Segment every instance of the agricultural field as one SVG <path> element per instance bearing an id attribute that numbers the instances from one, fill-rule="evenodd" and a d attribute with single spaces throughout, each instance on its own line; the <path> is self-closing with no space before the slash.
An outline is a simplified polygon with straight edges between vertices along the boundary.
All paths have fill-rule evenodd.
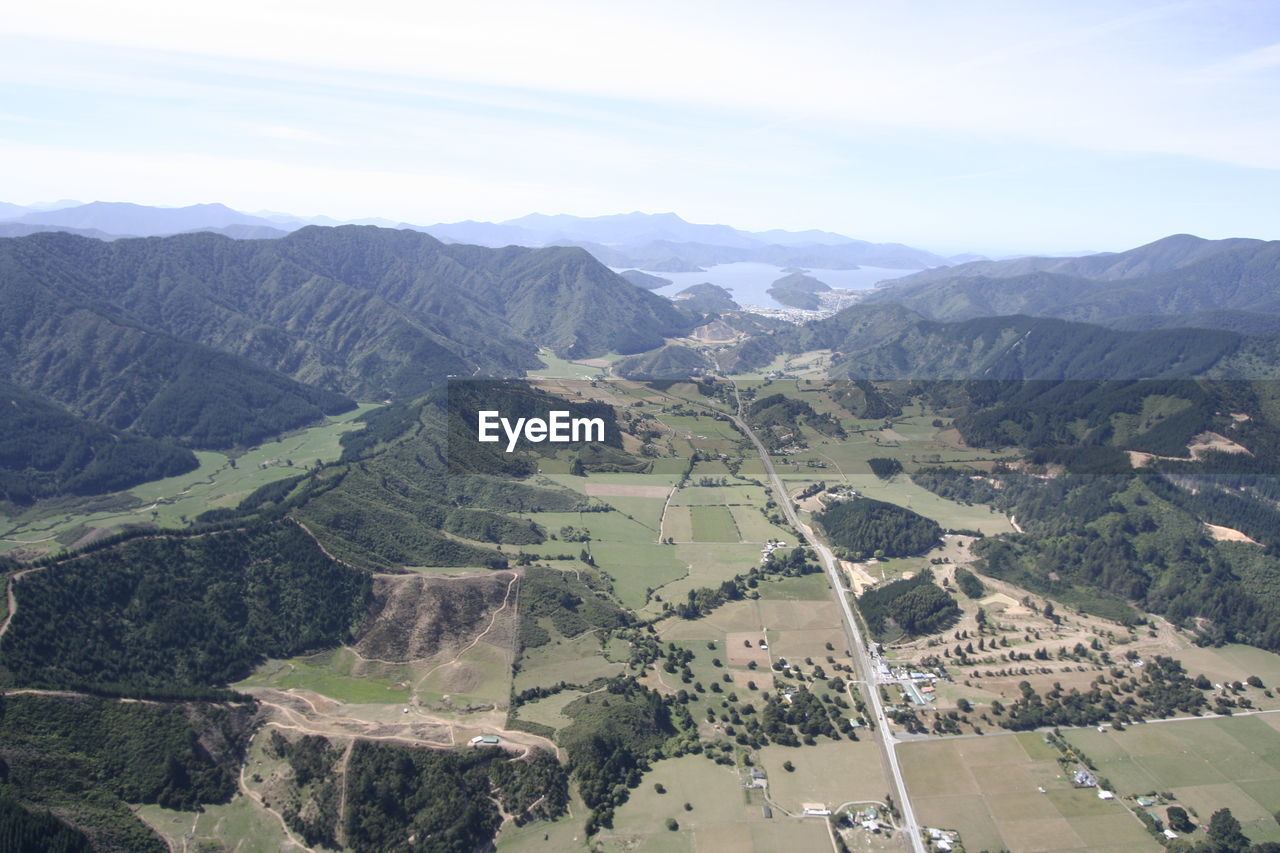
<path id="1" fill-rule="evenodd" d="M 553 685 L 562 681 L 574 684 L 585 684 L 597 678 L 615 676 L 623 670 L 623 664 L 608 659 L 600 646 L 598 635 L 589 632 L 571 639 L 562 639 L 558 637 L 548 644 L 526 649 L 522 652 L 513 687 L 517 692 L 533 687 Z M 521 707 L 520 716 L 528 718 L 525 709 Z"/>
<path id="2" fill-rule="evenodd" d="M 197 451 L 198 469 L 182 475 L 144 483 L 126 491 L 87 498 L 43 502 L 24 513 L 13 517 L 0 517 L 0 553 L 18 548 L 51 553 L 128 524 L 151 524 L 163 527 L 182 527 L 206 510 L 235 506 L 256 489 L 269 483 L 301 474 L 313 467 L 317 460 L 330 463 L 341 456 L 340 436 L 360 426 L 356 419 L 379 406 L 375 404 L 362 404 L 353 411 L 327 419 L 325 423 L 237 453 Z"/>
<path id="3" fill-rule="evenodd" d="M 641 609 L 649 600 L 649 591 L 688 575 L 688 566 L 677 557 L 672 546 L 659 544 L 658 528 L 647 526 L 640 516 L 629 517 L 620 512 L 561 513 L 540 512 L 521 515 L 544 527 L 549 533 L 558 536 L 561 528 L 570 527 L 588 531 L 591 540 L 585 542 L 551 539 L 539 545 L 526 545 L 521 549 L 526 553 L 538 556 L 579 553 L 584 550 L 590 554 L 598 567 L 612 577 L 615 593 L 623 604 L 633 609 Z"/>
<path id="4" fill-rule="evenodd" d="M 764 817 L 763 807 L 767 804 L 763 791 L 745 789 L 743 775 L 737 768 L 718 765 L 703 756 L 687 756 L 658 762 L 615 815 L 614 827 L 598 836 L 605 850 L 692 851 L 782 853 L 798 850 L 825 850 L 831 846 L 825 820 L 819 818 L 797 819 L 778 809 L 771 820 Z M 666 828 L 669 817 L 676 822 L 675 830 Z"/>
<path id="5" fill-rule="evenodd" d="M 1129 797 L 1156 792 L 1173 794 L 1171 803 L 1185 808 L 1199 824 L 1207 824 L 1213 812 L 1226 806 L 1241 823 L 1244 831 L 1254 842 L 1280 842 L 1280 827 L 1273 815 L 1280 810 L 1280 713 L 1263 713 L 1249 716 L 1149 723 L 1120 731 L 1088 729 L 1064 730 L 1065 739 L 1096 765 L 1099 778 L 1114 786 L 1117 794 Z M 1148 809 L 1163 820 L 1164 805 Z M 1190 841 L 1205 837 L 1199 832 L 1190 835 Z"/>
<path id="6" fill-rule="evenodd" d="M 806 803 L 820 803 L 834 811 L 846 803 L 868 802 L 883 803 L 890 788 L 883 771 L 880 748 L 872 738 L 857 741 L 822 742 L 815 746 L 796 748 L 781 746 L 769 746 L 759 751 L 759 763 L 768 775 L 770 800 L 788 812 L 801 813 Z M 795 770 L 787 771 L 783 766 L 789 761 Z"/>
<path id="7" fill-rule="evenodd" d="M 699 486 L 693 485 L 679 489 L 672 495 L 672 504 L 678 506 L 761 506 L 767 499 L 765 490 L 761 487 L 752 485 L 710 486 Z"/>
<path id="8" fill-rule="evenodd" d="M 691 526 L 694 540 L 699 542 L 718 543 L 735 543 L 741 541 L 741 537 L 728 507 L 699 505 L 691 508 Z"/>
<path id="9" fill-rule="evenodd" d="M 1026 733 L 910 742 L 899 745 L 898 754 L 916 815 L 922 825 L 959 831 L 966 850 L 1053 851 L 1095 851 L 1122 853 L 1162 849 L 1139 821 L 1119 800 L 1101 801 L 1093 789 L 1074 789 L 1057 761 L 1057 751 L 1044 743 L 1043 734 Z"/>

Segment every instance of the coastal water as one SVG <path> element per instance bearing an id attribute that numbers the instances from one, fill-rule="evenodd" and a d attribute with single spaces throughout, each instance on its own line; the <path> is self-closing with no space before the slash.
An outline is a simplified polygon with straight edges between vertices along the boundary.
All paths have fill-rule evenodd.
<path id="1" fill-rule="evenodd" d="M 753 262 L 738 262 L 708 267 L 705 272 L 679 273 L 655 272 L 651 274 L 670 280 L 674 283 L 657 289 L 655 293 L 671 297 L 690 286 L 705 282 L 721 286 L 730 291 L 734 300 L 744 306 L 751 305 L 774 308 L 786 308 L 766 293 L 773 283 L 789 274 L 781 267 Z M 806 274 L 836 289 L 863 290 L 872 288 L 878 282 L 903 276 L 916 271 L 884 268 L 865 267 L 855 270 L 806 269 Z"/>

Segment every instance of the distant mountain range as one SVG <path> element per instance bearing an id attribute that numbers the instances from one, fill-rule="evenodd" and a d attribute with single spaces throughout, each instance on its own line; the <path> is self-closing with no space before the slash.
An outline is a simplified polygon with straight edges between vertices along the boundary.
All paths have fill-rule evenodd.
<path id="1" fill-rule="evenodd" d="M 1052 317 L 1131 328 L 1182 326 L 1223 328 L 1249 333 L 1267 333 L 1273 322 L 1255 315 L 1280 314 L 1280 242 L 1245 239 L 1207 240 L 1189 235 L 1174 235 L 1128 251 L 1075 258 L 1023 258 L 1005 261 L 987 261 L 929 270 L 885 283 L 865 301 L 869 303 L 896 303 L 934 320 L 955 320 L 1016 314 Z"/>
<path id="2" fill-rule="evenodd" d="M 947 259 L 926 251 L 894 243 L 876 244 L 825 231 L 744 231 L 727 226 L 689 223 L 674 213 L 650 214 L 634 213 L 587 218 L 564 215 L 551 216 L 535 214 L 499 223 L 469 221 L 416 227 L 443 240 L 493 246 L 509 245 L 573 245 L 585 248 L 607 265 L 663 272 L 697 271 L 707 265 L 751 261 L 783 266 L 850 269 L 867 266 L 901 269 L 920 269 L 946 263 Z"/>
<path id="3" fill-rule="evenodd" d="M 159 236 L 197 230 L 224 229 L 230 226 L 247 226 L 278 231 L 280 236 L 287 232 L 272 221 L 242 213 L 220 204 L 201 204 L 176 208 L 164 208 L 118 202 L 93 202 L 88 204 L 53 210 L 28 212 L 9 221 L 15 225 L 52 226 L 91 230 L 118 236 Z"/>
<path id="4" fill-rule="evenodd" d="M 534 214 L 498 223 L 470 221 L 421 225 L 382 219 L 367 219 L 349 223 L 323 216 L 307 218 L 274 212 L 246 213 L 215 203 L 172 208 L 100 201 L 41 210 L 0 202 L 0 236 L 20 236 L 54 229 L 101 239 L 160 236 L 197 231 L 212 231 L 239 239 L 277 238 L 307 225 L 369 224 L 425 232 L 443 241 L 499 248 L 511 245 L 532 247 L 567 246 L 583 247 L 608 266 L 675 272 L 697 270 L 704 266 L 741 261 L 753 261 L 785 266 L 852 269 L 862 265 L 899 269 L 922 269 L 950 261 L 932 253 L 895 243 L 872 243 L 825 231 L 744 231 L 727 226 L 689 223 L 673 213 L 652 214 L 634 213 L 595 217 Z M 971 254 L 950 260 L 969 260 Z"/>

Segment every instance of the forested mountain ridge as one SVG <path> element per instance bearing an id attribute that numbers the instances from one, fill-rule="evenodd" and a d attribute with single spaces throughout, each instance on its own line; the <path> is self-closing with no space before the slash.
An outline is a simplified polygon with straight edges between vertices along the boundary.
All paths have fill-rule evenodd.
<path id="1" fill-rule="evenodd" d="M 1200 329 L 1160 329 L 1132 332 L 1048 318 L 1017 316 L 984 317 L 958 322 L 936 322 L 898 304 L 855 305 L 825 319 L 750 339 L 718 358 L 727 370 L 745 370 L 766 365 L 778 354 L 832 349 L 829 373 L 833 378 L 998 379 L 1099 379 L 1187 377 L 1204 375 L 1264 377 L 1274 374 L 1280 342 L 1273 338 L 1248 337 L 1228 331 Z"/>
<path id="2" fill-rule="evenodd" d="M 79 418 L 36 395 L 0 380 L 0 500 L 20 504 L 59 494 L 85 495 L 124 489 L 145 481 L 179 474 L 194 469 L 199 463 L 191 452 L 157 440 L 128 434 Z"/>
<path id="3" fill-rule="evenodd" d="M 80 247 L 109 246 L 96 241 L 56 233 L 14 240 L 0 240 L 0 370 L 13 384 L 63 405 L 77 415 L 117 429 L 148 436 L 170 438 L 194 447 L 225 447 L 248 444 L 351 408 L 355 404 L 341 395 L 305 385 L 247 359 L 166 333 L 127 315 L 88 288 L 74 286 L 75 271 L 40 251 L 40 243 L 65 241 Z M 33 263 L 33 255 L 46 263 Z"/>
<path id="4" fill-rule="evenodd" d="M 1003 262 L 983 262 L 933 270 L 898 280 L 869 296 L 868 302 L 901 304 L 931 319 L 948 321 L 1020 313 L 1104 324 L 1133 315 L 1183 315 L 1217 311 L 1280 312 L 1280 243 L 1246 239 L 1207 241 L 1181 234 L 1125 253 L 1070 259 L 1025 259 Z"/>
<path id="5" fill-rule="evenodd" d="M 1187 234 L 1176 234 L 1121 252 L 1107 252 L 1071 257 L 1031 256 L 1000 260 L 981 260 L 949 266 L 940 266 L 902 277 L 882 289 L 886 294 L 898 288 L 969 277 L 1012 278 L 1039 272 L 1045 272 L 1096 280 L 1118 280 L 1148 276 L 1191 264 L 1208 257 L 1238 249 L 1258 247 L 1265 241 L 1249 238 L 1236 238 L 1209 240 Z"/>
<path id="6" fill-rule="evenodd" d="M 205 233 L 105 243 L 56 233 L 0 241 L 0 270 L 6 291 L 15 290 L 20 280 L 45 289 L 44 304 L 56 297 L 116 312 L 122 319 L 235 354 L 309 384 L 364 397 L 419 394 L 450 374 L 513 375 L 536 365 L 538 345 L 578 358 L 599 355 L 610 350 L 637 351 L 659 346 L 664 336 L 686 332 L 696 319 L 660 298 L 640 291 L 579 250 L 447 246 L 425 234 L 357 226 L 330 228 L 310 226 L 279 240 L 233 240 Z"/>

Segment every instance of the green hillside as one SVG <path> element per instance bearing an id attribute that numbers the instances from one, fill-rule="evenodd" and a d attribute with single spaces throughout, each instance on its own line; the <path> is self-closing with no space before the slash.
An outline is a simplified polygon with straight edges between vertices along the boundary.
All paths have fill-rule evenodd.
<path id="1" fill-rule="evenodd" d="M 25 505 L 33 500 L 61 495 L 86 495 L 126 489 L 145 481 L 181 474 L 196 468 L 199 463 L 192 452 L 157 440 L 121 432 L 74 416 L 55 405 L 8 383 L 0 382 L 0 500 Z"/>

